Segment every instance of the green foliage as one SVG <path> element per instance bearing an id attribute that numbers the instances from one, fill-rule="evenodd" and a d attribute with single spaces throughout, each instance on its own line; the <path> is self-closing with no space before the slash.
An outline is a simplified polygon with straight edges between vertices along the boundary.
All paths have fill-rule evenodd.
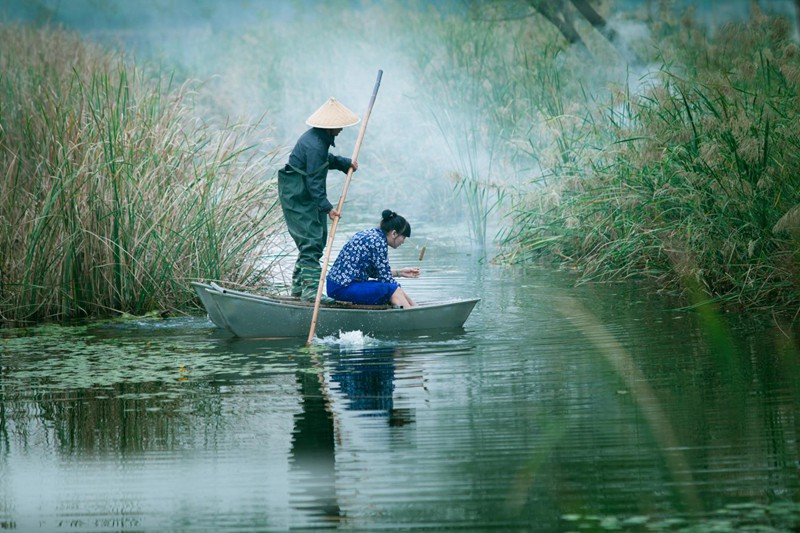
<path id="1" fill-rule="evenodd" d="M 584 128 L 586 145 L 602 147 L 595 151 L 572 150 L 580 156 L 581 173 L 553 169 L 555 179 L 535 197 L 520 198 L 515 207 L 512 227 L 504 236 L 509 261 L 545 258 L 580 266 L 584 280 L 608 280 L 643 274 L 657 277 L 669 289 L 686 292 L 697 302 L 704 300 L 728 301 L 752 308 L 773 307 L 796 308 L 798 297 L 796 258 L 798 229 L 792 213 L 800 201 L 800 135 L 796 127 L 800 112 L 800 57 L 796 44 L 790 42 L 787 21 L 757 15 L 748 24 L 724 26 L 712 41 L 685 27 L 662 40 L 657 57 L 662 67 L 641 95 L 619 90 L 605 105 L 593 107 Z"/>
<path id="2" fill-rule="evenodd" d="M 588 97 L 583 81 L 608 68 L 608 55 L 615 52 L 599 47 L 597 65 L 587 66 L 588 58 L 580 51 L 564 51 L 560 46 L 563 42 L 556 28 L 540 17 L 532 16 L 529 6 L 522 6 L 527 16 L 514 16 L 514 3 L 478 2 L 469 13 L 412 13 L 411 36 L 404 49 L 414 60 L 421 80 L 420 91 L 447 149 L 446 154 L 454 169 L 450 174 L 454 183 L 456 210 L 467 214 L 472 241 L 482 245 L 488 242 L 487 227 L 507 212 L 511 195 L 521 182 L 533 174 L 544 184 L 552 174 L 576 173 L 591 145 L 585 138 L 592 132 L 585 104 Z"/>
<path id="3" fill-rule="evenodd" d="M 263 180 L 264 165 L 271 155 L 255 155 L 246 143 L 251 132 L 244 128 L 214 128 L 192 116 L 189 84 L 173 88 L 169 78 L 150 75 L 126 62 L 124 58 L 97 49 L 61 31 L 0 27 L 0 232 L 0 321 L 23 321 L 105 315 L 117 312 L 140 314 L 156 309 L 182 308 L 193 300 L 186 286 L 193 279 L 224 279 L 235 283 L 262 284 L 269 265 L 254 266 L 276 222 L 273 183 Z"/>

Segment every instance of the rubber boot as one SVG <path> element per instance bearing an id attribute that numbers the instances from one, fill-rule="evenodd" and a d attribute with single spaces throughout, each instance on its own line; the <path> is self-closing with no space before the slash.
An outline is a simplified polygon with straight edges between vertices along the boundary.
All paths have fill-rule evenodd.
<path id="1" fill-rule="evenodd" d="M 301 297 L 302 293 L 303 286 L 301 276 L 301 267 L 296 264 L 293 271 L 292 278 L 291 292 L 290 293 L 292 297 Z"/>
<path id="2" fill-rule="evenodd" d="M 318 288 L 317 285 L 309 285 L 304 287 L 301 296 L 301 300 L 309 302 L 315 302 Z M 333 299 L 323 293 L 320 298 L 320 302 L 323 304 L 330 304 L 335 303 L 336 300 Z"/>
<path id="3" fill-rule="evenodd" d="M 308 268 L 303 270 L 301 275 L 302 287 L 301 300 L 306 301 L 315 302 L 319 284 L 319 279 L 321 272 L 321 268 Z M 323 293 L 320 300 L 322 304 L 330 304 L 335 303 L 335 300 L 329 297 Z"/>

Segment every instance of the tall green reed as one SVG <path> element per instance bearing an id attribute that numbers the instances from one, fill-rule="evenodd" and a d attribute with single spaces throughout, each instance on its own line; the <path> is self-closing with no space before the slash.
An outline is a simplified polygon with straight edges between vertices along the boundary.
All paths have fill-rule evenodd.
<path id="1" fill-rule="evenodd" d="M 191 108 L 193 83 L 177 87 L 169 77 L 148 73 L 119 56 L 107 52 L 60 31 L 6 26 L 0 28 L 0 87 L 1 101 L 0 172 L 5 176 L 0 192 L 2 292 L 0 296 L 0 320 L 25 321 L 182 309 L 194 301 L 186 285 L 193 279 L 213 279 L 251 285 L 266 284 L 270 266 L 259 261 L 278 223 L 273 182 L 263 178 L 272 156 L 253 149 L 254 127 L 218 127 L 201 121 Z"/>
<path id="2" fill-rule="evenodd" d="M 726 26 L 710 41 L 697 32 L 677 31 L 662 40 L 656 58 L 662 67 L 640 95 L 624 90 L 609 95 L 606 105 L 593 108 L 584 142 L 600 148 L 580 156 L 585 171 L 579 176 L 553 167 L 557 180 L 533 201 L 522 199 L 514 205 L 513 224 L 504 241 L 511 261 L 548 258 L 580 267 L 585 280 L 622 278 L 635 275 L 655 276 L 667 291 L 686 292 L 689 277 L 714 301 L 724 301 L 751 308 L 780 307 L 791 311 L 798 301 L 796 245 L 787 216 L 798 203 L 798 137 L 797 128 L 800 61 L 796 45 L 789 40 L 787 22 L 757 15 L 747 24 Z"/>
<path id="3" fill-rule="evenodd" d="M 417 37 L 409 39 L 407 49 L 415 59 L 420 78 L 427 82 L 420 88 L 428 111 L 444 144 L 452 170 L 449 174 L 455 196 L 451 201 L 454 210 L 467 219 L 471 242 L 484 248 L 489 241 L 488 229 L 502 211 L 511 177 L 510 163 L 516 151 L 509 142 L 516 126 L 509 118 L 514 112 L 514 80 L 499 69 L 506 65 L 506 56 L 515 53 L 513 42 L 496 24 L 476 16 L 462 17 L 440 12 L 411 13 L 415 20 L 411 32 Z"/>
<path id="4" fill-rule="evenodd" d="M 500 221 L 507 212 L 512 191 L 531 191 L 524 179 L 530 179 L 534 189 L 546 184 L 552 175 L 580 174 L 585 164 L 585 154 L 594 148 L 586 139 L 591 130 L 586 101 L 590 98 L 582 83 L 567 79 L 563 72 L 570 72 L 581 58 L 565 53 L 555 44 L 558 38 L 555 28 L 534 17 L 508 17 L 507 4 L 491 3 L 467 14 L 439 13 L 420 15 L 413 26 L 418 36 L 406 47 L 416 59 L 420 78 L 425 80 L 425 100 L 448 150 L 457 197 L 468 216 L 471 237 L 479 244 L 486 244 L 488 220 Z"/>

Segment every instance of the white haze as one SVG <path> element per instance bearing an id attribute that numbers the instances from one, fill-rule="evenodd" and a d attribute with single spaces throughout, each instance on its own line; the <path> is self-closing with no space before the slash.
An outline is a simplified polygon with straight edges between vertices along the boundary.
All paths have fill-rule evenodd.
<path id="1" fill-rule="evenodd" d="M 495 158 L 492 146 L 477 142 L 466 151 L 458 148 L 471 129 L 480 128 L 484 120 L 475 102 L 463 101 L 463 108 L 444 110 L 428 90 L 429 81 L 422 77 L 410 48 L 421 43 L 434 52 L 442 47 L 432 34 L 424 44 L 402 20 L 402 9 L 426 9 L 441 2 L 412 4 L 389 2 L 366 4 L 355 1 L 321 2 L 310 1 L 278 2 L 270 0 L 153 0 L 142 2 L 75 0 L 69 2 L 12 0 L 4 7 L 7 18 L 51 18 L 98 40 L 120 44 L 139 58 L 162 63 L 165 70 L 176 68 L 179 76 L 203 80 L 200 92 L 214 106 L 197 108 L 210 119 L 249 123 L 261 120 L 267 131 L 259 141 L 259 150 L 278 150 L 273 171 L 283 164 L 296 138 L 306 129 L 304 120 L 331 95 L 361 116 L 365 112 L 379 68 L 383 70 L 383 79 L 359 156 L 360 171 L 355 174 L 348 196 L 347 217 L 373 224 L 382 209 L 391 207 L 413 221 L 424 220 L 444 224 L 464 216 L 449 176 L 469 165 L 482 179 L 522 188 L 541 172 L 532 161 L 517 169 Z M 630 15 L 656 3 L 619 1 L 609 22 L 620 34 L 622 46 L 649 41 L 648 27 Z M 697 17 L 713 28 L 729 20 L 748 16 L 748 0 L 696 2 Z M 595 80 L 588 89 L 606 92 L 610 83 L 647 81 L 651 66 L 629 67 L 622 58 L 613 68 L 596 68 L 608 78 Z M 338 137 L 334 153 L 350 157 L 360 126 L 347 129 Z M 788 0 L 761 1 L 764 9 L 782 12 L 794 21 L 793 3 Z M 329 188 L 333 200 L 338 197 L 343 175 L 332 171 Z M 393 8 L 397 21 L 378 16 L 376 6 Z M 459 10 L 464 4 L 454 0 L 448 9 Z"/>

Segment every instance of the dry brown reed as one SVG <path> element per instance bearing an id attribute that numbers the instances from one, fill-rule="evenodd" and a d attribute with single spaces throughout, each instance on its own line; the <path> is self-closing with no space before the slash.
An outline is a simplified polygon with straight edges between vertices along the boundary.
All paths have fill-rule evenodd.
<path id="1" fill-rule="evenodd" d="M 706 295 L 705 302 L 725 302 L 749 309 L 780 309 L 794 313 L 800 300 L 796 231 L 787 215 L 800 203 L 800 137 L 796 125 L 800 116 L 800 89 L 796 76 L 800 63 L 785 20 L 756 14 L 748 23 L 725 26 L 711 39 L 685 25 L 661 35 L 656 57 L 660 67 L 649 89 L 637 95 L 625 90 L 612 96 L 605 105 L 590 107 L 584 137 L 572 136 L 569 153 L 578 155 L 577 174 L 566 168 L 553 168 L 552 183 L 541 192 L 544 196 L 556 194 L 559 201 L 548 206 L 522 198 L 516 203 L 512 225 L 505 235 L 507 259 L 517 261 L 547 258 L 580 267 L 583 281 L 647 276 L 656 278 L 665 291 Z"/>
<path id="2" fill-rule="evenodd" d="M 255 129 L 235 126 L 219 127 L 204 123 L 192 107 L 192 82 L 175 88 L 167 75 L 147 72 L 119 54 L 109 52 L 64 31 L 0 25 L 0 311 L 0 321 L 19 322 L 183 309 L 194 300 L 186 285 L 193 279 L 212 279 L 252 285 L 264 284 L 270 267 L 259 260 L 277 222 L 273 182 L 264 178 L 272 153 L 260 153 L 251 144 Z"/>

